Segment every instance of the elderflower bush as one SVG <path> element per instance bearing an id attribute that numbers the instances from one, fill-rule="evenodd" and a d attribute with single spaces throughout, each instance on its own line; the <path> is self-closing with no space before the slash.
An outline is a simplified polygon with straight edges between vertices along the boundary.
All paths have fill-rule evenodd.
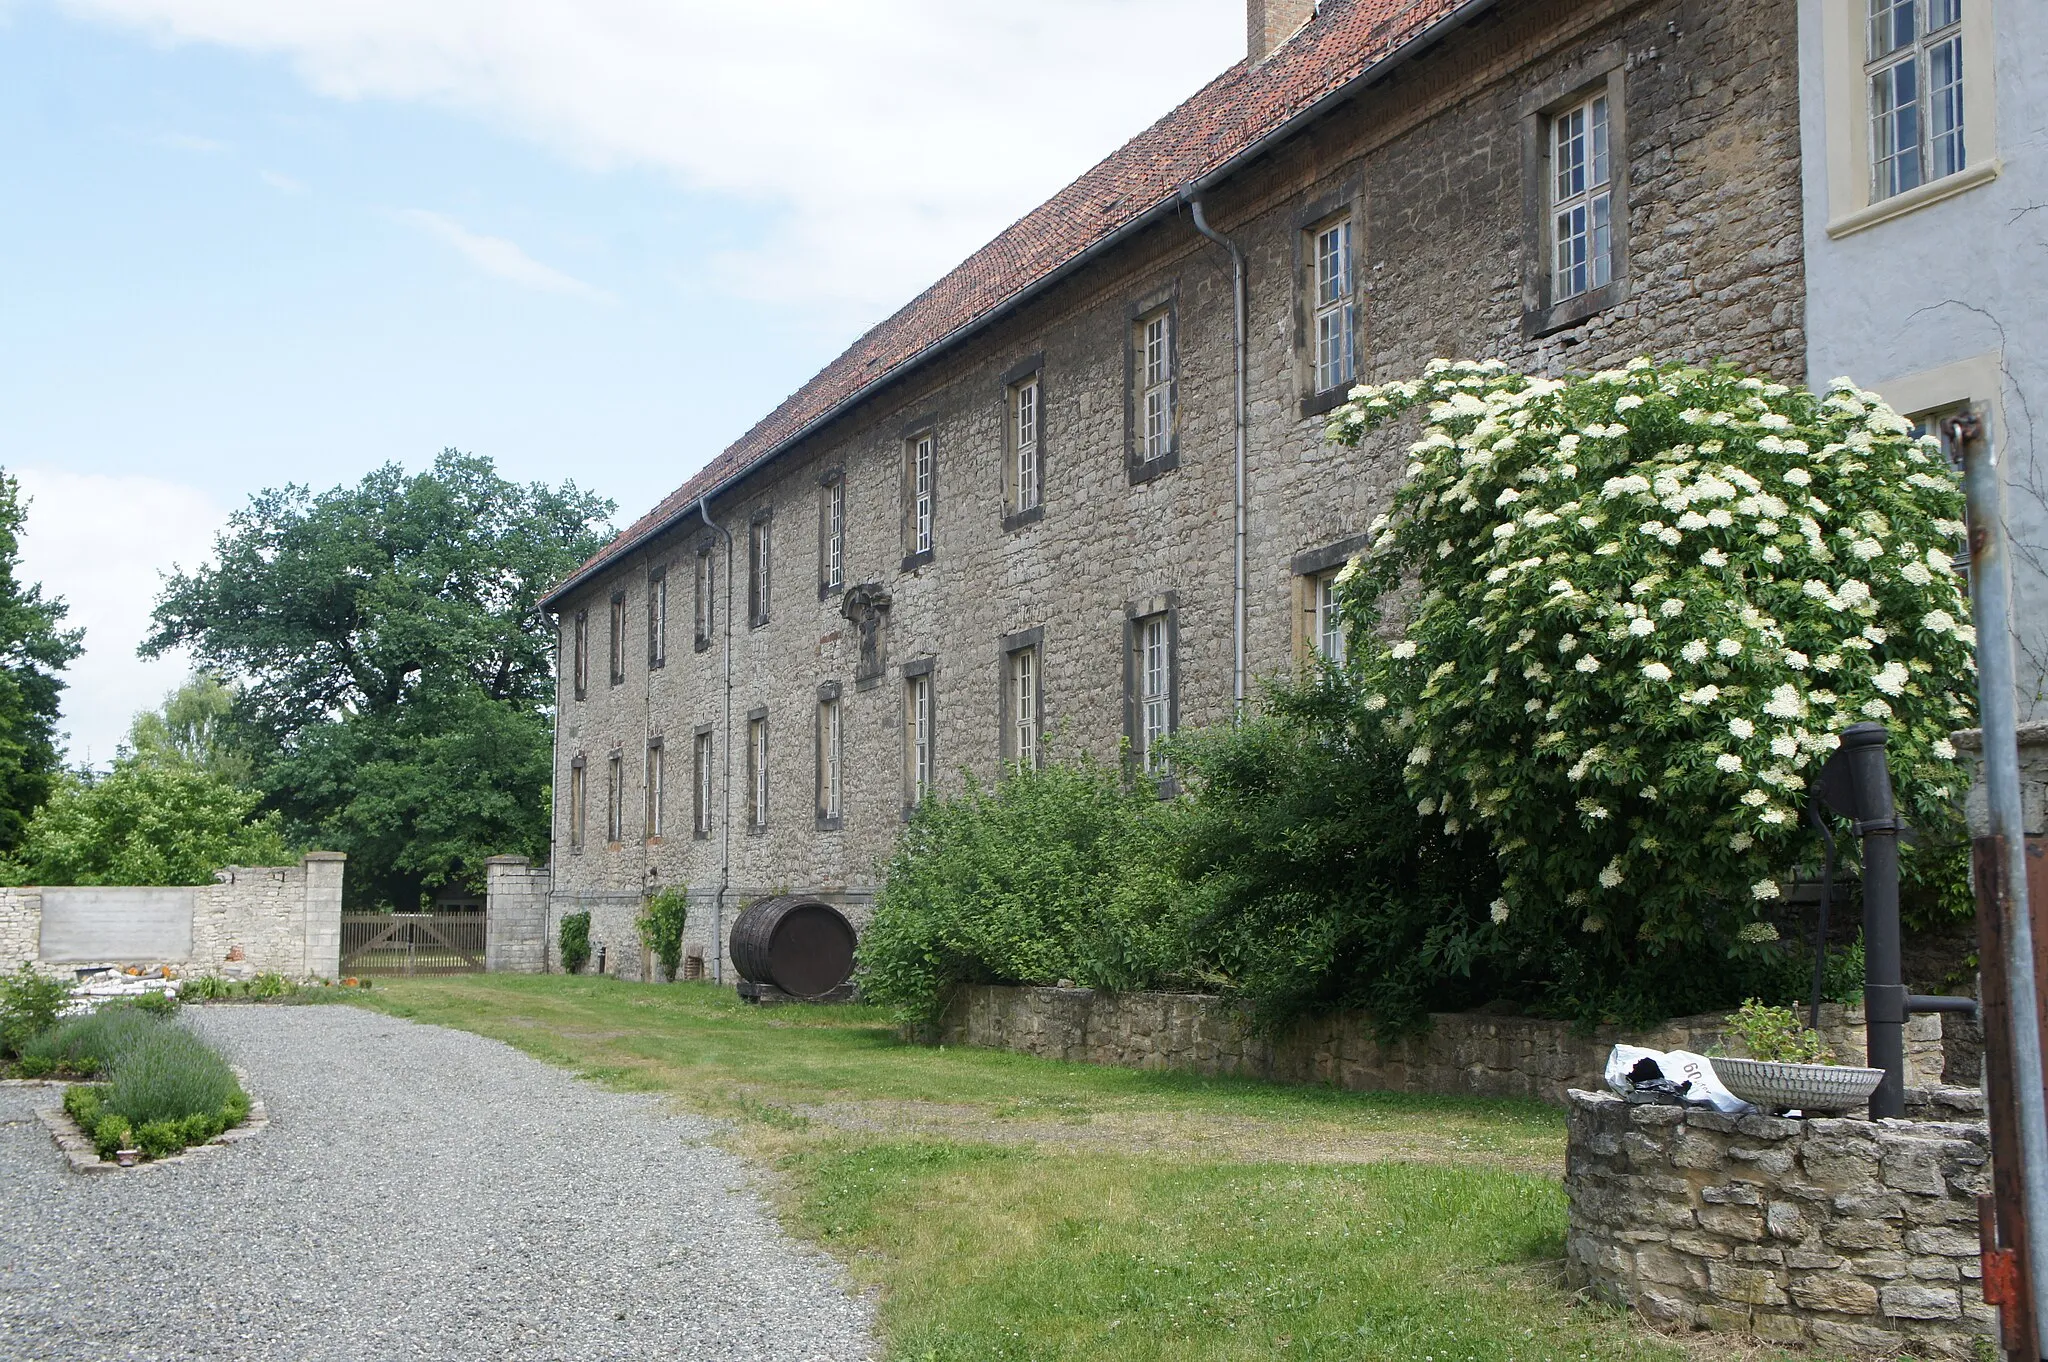
<path id="1" fill-rule="evenodd" d="M 1970 718 L 1974 639 L 1948 547 L 1961 537 L 1962 495 L 1936 452 L 1876 396 L 1839 379 L 1823 398 L 1726 369 L 1661 366 L 1644 360 L 1568 382 L 1522 376 L 1495 364 L 1435 361 L 1421 380 L 1356 388 L 1328 425 L 1330 439 L 1356 445 L 1372 429 L 1418 408 L 1425 422 L 1390 512 L 1373 523 L 1371 544 L 1339 574 L 1353 640 L 1392 635 L 1352 651 L 1356 680 L 1406 748 L 1406 783 L 1421 815 L 1487 831 L 1500 862 L 1505 892 L 1490 913 L 1502 949 L 1576 932 L 1588 951 L 1617 959 L 1678 942 L 1754 951 L 1776 935 L 1758 916 L 1782 894 L 1787 867 L 1808 858 L 1813 832 L 1802 824 L 1808 784 L 1851 722 L 1883 721 L 1902 812 L 1923 830 L 1952 824 L 1962 779 L 1946 734 Z"/>

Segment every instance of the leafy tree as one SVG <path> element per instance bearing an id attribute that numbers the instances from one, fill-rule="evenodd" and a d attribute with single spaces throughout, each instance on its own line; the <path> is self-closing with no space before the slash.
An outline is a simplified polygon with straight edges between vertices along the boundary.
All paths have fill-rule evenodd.
<path id="1" fill-rule="evenodd" d="M 423 474 L 387 464 L 356 484 L 315 495 L 300 485 L 263 491 L 233 517 L 216 542 L 216 562 L 167 581 L 144 655 L 189 646 L 203 666 L 239 687 L 233 714 L 236 741 L 256 756 L 256 781 L 295 838 L 325 843 L 350 854 L 350 898 L 411 908 L 437 885 L 478 880 L 484 856 L 505 852 L 545 853 L 554 634 L 538 602 L 546 590 L 606 542 L 611 504 L 566 482 L 558 488 L 510 483 L 484 458 L 446 449 Z"/>
<path id="2" fill-rule="evenodd" d="M 278 813 L 258 814 L 261 797 L 191 763 L 141 761 L 132 756 L 118 760 L 109 775 L 64 773 L 50 798 L 29 823 L 19 849 L 0 863 L 0 881 L 15 884 L 74 885 L 189 885 L 210 883 L 216 870 L 227 865 L 273 865 L 292 861 Z"/>
<path id="3" fill-rule="evenodd" d="M 166 697 L 162 707 L 137 714 L 131 726 L 127 747 L 137 759 L 155 763 L 185 764 L 220 775 L 231 784 L 250 785 L 255 767 L 248 754 L 237 745 L 231 724 L 236 698 L 235 690 L 207 672 L 199 672 Z"/>
<path id="4" fill-rule="evenodd" d="M 80 653 L 83 630 L 59 628 L 68 608 L 61 599 L 44 600 L 40 585 L 19 581 L 19 540 L 27 509 L 17 479 L 0 471 L 0 854 L 17 848 L 29 817 L 49 796 L 61 768 L 56 729 L 62 683 L 57 674 Z"/>

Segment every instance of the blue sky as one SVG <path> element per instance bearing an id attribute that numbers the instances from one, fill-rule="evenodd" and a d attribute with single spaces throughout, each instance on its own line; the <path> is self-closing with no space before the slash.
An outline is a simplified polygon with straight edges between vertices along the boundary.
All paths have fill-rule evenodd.
<path id="1" fill-rule="evenodd" d="M 224 514 L 258 488 L 290 481 L 330 487 L 388 460 L 419 467 L 446 445 L 488 454 L 512 477 L 575 480 L 615 499 L 628 519 L 677 485 L 881 315 L 1241 55 L 1242 0 L 1047 0 L 1030 11 L 949 0 L 796 0 L 750 8 L 692 0 L 69 0 L 0 0 L 0 461 L 34 496 L 25 548 L 28 570 L 69 601 L 89 636 L 65 707 L 73 759 L 105 761 L 132 714 L 179 680 L 182 664 L 134 659 L 159 571 L 200 560 Z"/>

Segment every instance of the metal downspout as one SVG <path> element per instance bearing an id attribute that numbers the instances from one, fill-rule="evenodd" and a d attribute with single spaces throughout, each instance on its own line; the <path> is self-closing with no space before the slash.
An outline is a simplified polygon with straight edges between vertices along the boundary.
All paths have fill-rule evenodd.
<path id="1" fill-rule="evenodd" d="M 1235 508 L 1233 612 L 1234 651 L 1233 658 L 1233 723 L 1243 718 L 1246 682 L 1246 594 L 1248 377 L 1247 300 L 1245 257 L 1236 242 L 1211 228 L 1205 217 L 1201 196 L 1183 191 L 1196 231 L 1227 249 L 1233 269 L 1235 402 Z"/>
<path id="2" fill-rule="evenodd" d="M 714 982 L 723 984 L 723 964 L 726 952 L 723 931 L 723 913 L 729 888 L 732 773 L 732 663 L 731 602 L 734 549 L 731 533 L 710 519 L 707 496 L 699 499 L 696 507 L 704 524 L 724 538 L 727 570 L 724 584 L 723 653 L 723 816 L 721 820 L 721 857 L 719 886 L 714 903 L 713 932 L 713 958 Z"/>
<path id="3" fill-rule="evenodd" d="M 1984 411 L 1972 410 L 1945 421 L 1952 446 L 1962 449 L 1970 552 L 1970 598 L 1975 629 L 1988 831 L 2005 856 L 2001 915 L 2004 919 L 2014 1095 L 2020 1148 L 2018 1154 L 2027 1225 L 2027 1248 L 2037 1332 L 2048 1295 L 2048 1245 L 2040 1238 L 2048 1226 L 2048 1107 L 2044 1107 L 2044 1068 L 2032 922 L 2028 900 L 2028 868 L 2018 760 L 2016 681 L 2010 620 L 2010 570 L 2003 530 L 2000 474 Z M 2028 1341 L 2032 1357 L 2042 1356 L 2039 1337 Z"/>

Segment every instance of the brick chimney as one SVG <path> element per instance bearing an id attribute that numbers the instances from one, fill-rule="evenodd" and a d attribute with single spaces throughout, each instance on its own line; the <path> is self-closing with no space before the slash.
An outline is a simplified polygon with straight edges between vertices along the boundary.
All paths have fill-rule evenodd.
<path id="1" fill-rule="evenodd" d="M 1255 65 L 1264 60 L 1315 15 L 1319 7 L 1316 0 L 1247 0 L 1248 61 Z"/>

